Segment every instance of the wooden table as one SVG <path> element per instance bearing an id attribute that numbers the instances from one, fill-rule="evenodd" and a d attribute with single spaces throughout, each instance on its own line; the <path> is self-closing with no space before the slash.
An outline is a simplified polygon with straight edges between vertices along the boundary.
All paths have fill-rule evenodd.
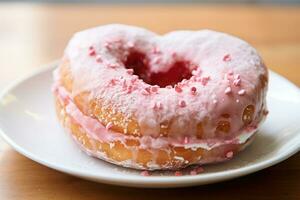
<path id="1" fill-rule="evenodd" d="M 300 7 L 239 6 L 199 5 L 141 5 L 135 6 L 71 5 L 43 5 L 21 4 L 0 4 L 0 88 L 4 87 L 7 83 L 61 56 L 64 48 L 72 34 L 77 31 L 85 28 L 108 23 L 124 23 L 142 26 L 161 33 L 179 29 L 198 29 L 207 28 L 230 33 L 238 36 L 248 41 L 258 49 L 269 68 L 281 74 L 300 86 Z M 178 189 L 137 189 L 112 186 L 85 181 L 50 169 L 32 161 L 17 153 L 0 139 L 0 199 L 34 199 L 38 200 L 49 199 L 64 199 L 68 200 L 81 199 L 153 199 L 159 196 L 164 198 L 183 199 L 199 199 L 205 197 L 220 199 L 300 199 L 300 153 L 277 165 L 257 173 L 234 180 L 212 185 Z"/>

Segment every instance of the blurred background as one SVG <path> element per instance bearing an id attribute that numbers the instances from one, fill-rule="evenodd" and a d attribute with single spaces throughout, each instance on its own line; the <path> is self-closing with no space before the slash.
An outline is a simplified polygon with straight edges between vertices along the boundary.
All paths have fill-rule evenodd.
<path id="1" fill-rule="evenodd" d="M 226 32 L 238 36 L 252 44 L 261 53 L 267 64 L 273 70 L 286 76 L 300 86 L 300 80 L 295 70 L 300 66 L 300 27 L 300 11 L 299 6 L 300 0 L 185 0 L 89 0 L 85 1 L 73 0 L 32 0 L 16 1 L 0 0 L 0 90 L 10 82 L 43 65 L 60 58 L 69 39 L 77 31 L 91 27 L 111 23 L 123 23 L 141 26 L 160 33 L 164 33 L 178 29 L 211 29 Z"/>

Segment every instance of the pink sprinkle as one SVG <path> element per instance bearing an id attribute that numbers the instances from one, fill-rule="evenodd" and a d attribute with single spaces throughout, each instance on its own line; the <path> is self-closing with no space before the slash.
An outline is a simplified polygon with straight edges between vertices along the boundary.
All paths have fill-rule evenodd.
<path id="1" fill-rule="evenodd" d="M 110 81 L 111 85 L 115 85 L 116 83 L 116 79 L 111 79 Z"/>
<path id="2" fill-rule="evenodd" d="M 195 87 L 191 87 L 191 89 L 190 90 L 192 95 L 195 95 L 197 91 L 197 88 Z"/>
<path id="3" fill-rule="evenodd" d="M 184 144 L 188 144 L 189 142 L 189 138 L 185 136 L 184 139 Z"/>
<path id="4" fill-rule="evenodd" d="M 118 66 L 118 65 L 114 63 L 110 63 L 109 62 L 108 67 L 113 68 L 119 67 Z"/>
<path id="5" fill-rule="evenodd" d="M 151 92 L 151 87 L 149 86 L 144 89 L 149 93 Z"/>
<path id="6" fill-rule="evenodd" d="M 226 157 L 228 158 L 232 158 L 233 157 L 233 153 L 234 152 L 230 151 L 226 153 Z"/>
<path id="7" fill-rule="evenodd" d="M 238 91 L 238 95 L 242 96 L 247 92 L 243 89 L 242 89 Z"/>
<path id="8" fill-rule="evenodd" d="M 150 176 L 150 173 L 147 171 L 142 171 L 140 174 L 143 176 Z"/>
<path id="9" fill-rule="evenodd" d="M 238 99 L 236 99 L 236 103 L 239 103 L 241 101 Z"/>
<path id="10" fill-rule="evenodd" d="M 175 171 L 174 175 L 177 176 L 182 176 L 182 172 L 179 171 Z"/>
<path id="11" fill-rule="evenodd" d="M 233 81 L 233 85 L 236 86 L 240 86 L 241 84 L 241 79 L 236 79 Z"/>
<path id="12" fill-rule="evenodd" d="M 233 71 L 231 70 L 229 70 L 228 73 L 228 75 L 232 76 L 233 75 Z"/>
<path id="13" fill-rule="evenodd" d="M 228 87 L 225 89 L 225 94 L 230 94 L 232 90 L 230 89 L 232 88 Z"/>
<path id="14" fill-rule="evenodd" d="M 133 69 L 127 69 L 127 73 L 130 75 L 133 75 L 134 71 Z"/>
<path id="15" fill-rule="evenodd" d="M 110 122 L 106 125 L 106 130 L 110 130 L 108 129 L 112 128 L 113 124 L 114 123 Z"/>
<path id="16" fill-rule="evenodd" d="M 96 55 L 96 51 L 94 49 L 90 49 L 92 50 L 89 50 L 89 55 L 91 56 L 95 56 Z"/>
<path id="17" fill-rule="evenodd" d="M 226 62 L 231 61 L 231 57 L 230 54 L 226 54 L 223 58 L 223 62 L 224 61 Z"/>
<path id="18" fill-rule="evenodd" d="M 144 95 L 149 95 L 150 94 L 148 90 L 144 89 L 142 91 L 143 96 Z"/>
<path id="19" fill-rule="evenodd" d="M 186 102 L 184 100 L 180 100 L 179 102 L 179 106 L 182 107 L 186 107 Z"/>
<path id="20" fill-rule="evenodd" d="M 213 99 L 213 104 L 217 104 L 218 101 L 215 99 Z"/>
<path id="21" fill-rule="evenodd" d="M 93 50 L 95 48 L 93 46 L 89 46 L 89 50 Z"/>
<path id="22" fill-rule="evenodd" d="M 208 76 L 206 77 L 202 77 L 202 78 L 201 82 L 204 87 L 208 82 L 210 79 L 210 77 Z"/>
<path id="23" fill-rule="evenodd" d="M 175 91 L 179 93 L 183 92 L 182 91 L 181 86 L 180 88 L 177 84 L 175 87 Z"/>
<path id="24" fill-rule="evenodd" d="M 150 92 L 156 93 L 158 91 L 159 87 L 160 86 L 151 86 L 150 90 L 152 91 Z"/>
<path id="25" fill-rule="evenodd" d="M 97 55 L 96 57 L 96 61 L 99 63 L 103 61 L 102 60 L 100 56 L 101 55 Z"/>

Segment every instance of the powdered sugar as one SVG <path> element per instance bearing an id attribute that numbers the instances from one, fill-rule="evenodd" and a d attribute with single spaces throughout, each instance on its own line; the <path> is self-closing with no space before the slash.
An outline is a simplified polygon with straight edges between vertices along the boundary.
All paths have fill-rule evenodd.
<path id="1" fill-rule="evenodd" d="M 103 104 L 113 104 L 117 110 L 126 116 L 136 118 L 140 125 L 142 134 L 146 133 L 157 137 L 159 133 L 152 130 L 159 130 L 160 123 L 164 121 L 176 120 L 170 127 L 171 134 L 175 137 L 185 134 L 192 136 L 196 134 L 196 125 L 206 117 L 211 120 L 210 124 L 204 127 L 203 138 L 210 138 L 214 136 L 215 124 L 221 114 L 225 112 L 231 115 L 232 127 L 226 137 L 239 134 L 240 129 L 243 125 L 241 119 L 242 111 L 247 105 L 251 104 L 258 108 L 262 107 L 267 88 L 262 88 L 258 77 L 262 75 L 267 76 L 267 71 L 255 49 L 242 40 L 225 34 L 207 30 L 193 32 L 189 31 L 179 31 L 160 36 L 144 29 L 122 25 L 109 25 L 91 29 L 77 33 L 70 42 L 65 52 L 65 56 L 70 62 L 73 81 L 72 97 L 84 91 L 90 92 L 91 98 L 100 98 L 106 100 Z M 132 83 L 132 72 L 125 69 L 121 58 L 126 57 L 132 49 L 146 53 L 149 60 L 150 72 L 162 72 L 167 71 L 174 59 L 182 59 L 190 61 L 197 68 L 193 70 L 194 77 L 182 84 L 178 84 L 173 88 L 158 88 L 152 89 L 150 85 L 139 79 Z M 230 71 L 234 75 L 239 74 L 243 82 L 243 88 L 251 98 L 239 95 L 236 90 L 229 96 L 224 93 L 229 83 L 222 77 Z M 153 107 L 153 102 L 159 102 L 163 105 L 163 109 L 148 109 Z M 255 109 L 254 119 L 261 119 L 258 115 L 260 110 Z M 89 46 L 93 46 L 92 58 L 89 54 Z M 234 99 L 235 94 L 239 96 L 239 103 L 237 104 Z M 196 87 L 198 92 L 191 92 L 190 87 Z M 183 107 L 177 105 L 180 101 L 185 102 Z M 224 63 L 223 57 L 228 54 L 231 59 L 226 58 Z M 96 62 L 100 56 L 103 62 Z M 212 93 L 217 97 L 211 100 Z M 124 80 L 127 84 L 124 91 Z M 240 81 L 232 84 L 240 85 Z M 151 126 L 151 130 L 146 129 Z M 119 81 L 121 76 L 123 80 Z"/>

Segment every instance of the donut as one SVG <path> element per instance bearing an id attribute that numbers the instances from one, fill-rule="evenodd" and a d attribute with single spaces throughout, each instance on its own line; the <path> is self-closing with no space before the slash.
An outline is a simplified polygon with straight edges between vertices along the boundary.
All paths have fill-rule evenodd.
<path id="1" fill-rule="evenodd" d="M 168 33 L 164 35 L 158 35 L 142 28 L 131 26 L 114 24 L 101 26 L 76 33 L 72 38 L 67 46 L 63 57 L 58 67 L 54 72 L 54 79 L 53 90 L 57 115 L 61 124 L 82 150 L 91 156 L 122 166 L 136 169 L 151 170 L 174 170 L 197 164 L 200 165 L 225 161 L 231 159 L 253 141 L 255 134 L 267 115 L 266 96 L 268 81 L 268 71 L 262 59 L 254 48 L 244 41 L 228 34 L 208 30 L 192 31 L 177 31 Z"/>

